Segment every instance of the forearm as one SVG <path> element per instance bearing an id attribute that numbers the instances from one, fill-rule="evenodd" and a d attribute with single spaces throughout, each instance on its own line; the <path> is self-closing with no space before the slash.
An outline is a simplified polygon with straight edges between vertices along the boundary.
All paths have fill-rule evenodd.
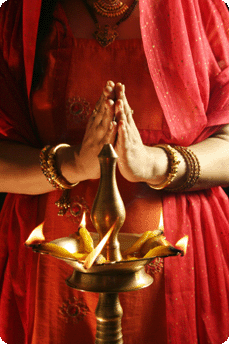
<path id="1" fill-rule="evenodd" d="M 200 163 L 201 169 L 201 173 L 199 178 L 196 184 L 192 189 L 201 189 L 208 188 L 216 186 L 225 186 L 229 185 L 229 142 L 216 137 L 212 137 L 198 144 L 191 146 L 190 148 L 196 155 Z"/>
<path id="2" fill-rule="evenodd" d="M 48 192 L 55 190 L 48 182 L 42 172 L 39 162 L 39 158 L 40 150 L 29 146 L 20 144 L 15 142 L 1 141 L 0 144 L 0 192 L 12 193 L 25 194 L 42 194 Z"/>
<path id="3" fill-rule="evenodd" d="M 200 176 L 197 182 L 193 187 L 192 190 L 209 188 L 216 186 L 224 186 L 229 185 L 229 145 L 228 136 L 221 133 L 209 138 L 200 143 L 188 147 L 198 158 L 201 170 Z M 165 180 L 169 170 L 169 161 L 166 153 L 164 149 L 155 147 L 149 148 L 152 155 L 155 151 L 156 156 L 155 160 L 155 165 L 153 173 L 153 178 L 150 180 L 146 180 L 147 183 L 152 184 L 158 184 Z M 175 188 L 183 184 L 187 177 L 187 165 L 182 155 L 177 151 L 177 155 L 180 161 L 177 174 L 174 180 L 168 188 Z"/>
<path id="4" fill-rule="evenodd" d="M 42 172 L 39 156 L 40 154 L 40 150 L 29 146 L 14 142 L 0 141 L 0 192 L 24 194 L 31 194 L 29 195 L 41 194 L 53 191 L 55 188 L 49 182 Z M 79 157 L 80 146 L 67 146 L 57 150 L 56 157 L 56 167 L 59 175 L 62 175 L 68 182 L 73 184 L 90 178 L 86 174 L 81 166 L 81 163 Z M 96 156 L 96 161 L 98 160 Z"/>

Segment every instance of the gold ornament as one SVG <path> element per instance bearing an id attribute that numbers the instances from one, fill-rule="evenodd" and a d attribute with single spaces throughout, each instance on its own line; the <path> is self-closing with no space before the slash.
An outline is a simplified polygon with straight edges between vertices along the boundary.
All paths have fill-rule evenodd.
<path id="1" fill-rule="evenodd" d="M 102 28 L 100 25 L 97 25 L 97 29 L 94 33 L 94 37 L 99 43 L 102 47 L 105 47 L 109 45 L 114 42 L 114 41 L 118 36 L 118 32 L 116 31 L 117 25 L 116 25 L 112 28 L 111 26 L 107 25 Z"/>
<path id="2" fill-rule="evenodd" d="M 125 13 L 129 7 L 127 5 L 120 1 L 114 0 L 99 0 L 95 2 L 94 2 L 93 6 L 96 12 L 101 15 L 107 17 L 115 17 L 121 15 Z"/>

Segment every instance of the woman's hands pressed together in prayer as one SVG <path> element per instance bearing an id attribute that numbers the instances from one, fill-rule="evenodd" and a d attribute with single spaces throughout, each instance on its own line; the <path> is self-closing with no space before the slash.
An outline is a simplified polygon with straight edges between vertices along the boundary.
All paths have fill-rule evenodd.
<path id="1" fill-rule="evenodd" d="M 138 182 L 152 180 L 154 175 L 154 160 L 157 154 L 149 154 L 149 149 L 153 149 L 160 152 L 161 150 L 157 148 L 148 147 L 143 144 L 141 137 L 133 118 L 133 111 L 130 106 L 126 97 L 124 84 L 118 83 L 115 85 L 113 81 L 108 81 L 99 100 L 96 105 L 87 125 L 83 141 L 80 147 L 63 148 L 62 152 L 63 156 L 59 152 L 59 161 L 63 175 L 71 182 L 89 179 L 96 179 L 100 177 L 100 170 L 98 156 L 102 148 L 105 143 L 111 143 L 114 147 L 118 156 L 118 167 L 124 178 L 131 182 Z M 64 169 L 64 159 L 67 158 L 66 163 L 68 165 L 70 160 L 74 161 L 72 169 Z M 74 159 L 68 158 L 66 154 L 74 149 Z M 167 166 L 166 155 L 162 152 L 164 156 L 164 166 Z M 166 169 L 161 172 L 166 174 Z M 160 176 L 157 181 L 160 182 Z"/>
<path id="2" fill-rule="evenodd" d="M 142 182 L 150 180 L 154 180 L 154 175 L 155 171 L 154 166 L 155 159 L 158 150 L 161 154 L 161 149 L 148 147 L 143 144 L 141 137 L 133 118 L 133 111 L 128 103 L 125 92 L 125 86 L 120 83 L 115 84 L 111 81 L 108 81 L 99 100 L 96 105 L 87 125 L 83 141 L 80 147 L 73 146 L 70 148 L 63 148 L 59 153 L 59 161 L 62 174 L 71 182 L 89 179 L 96 179 L 100 177 L 100 170 L 98 156 L 102 148 L 105 143 L 111 143 L 114 147 L 118 155 L 118 167 L 124 178 L 131 182 Z M 167 159 L 166 154 L 162 152 L 162 156 L 164 156 L 164 166 L 167 166 Z M 67 168 L 71 159 L 73 162 L 72 169 Z M 74 159 L 67 156 L 73 150 Z M 162 181 L 156 172 L 157 182 Z M 154 150 L 156 154 L 150 154 L 149 149 Z M 162 179 L 166 172 L 166 168 L 162 172 Z M 64 161 L 66 158 L 66 168 L 64 168 Z"/>
<path id="3" fill-rule="evenodd" d="M 98 156 L 102 148 L 105 143 L 111 143 L 114 147 L 118 156 L 118 167 L 120 172 L 124 178 L 131 182 L 150 182 L 159 183 L 165 178 L 168 167 L 168 161 L 166 153 L 162 149 L 155 147 L 149 147 L 143 144 L 141 137 L 133 118 L 133 111 L 128 102 L 125 92 L 125 86 L 120 83 L 115 84 L 113 81 L 108 81 L 102 92 L 102 94 L 94 109 L 87 125 L 82 144 L 79 146 L 73 146 L 69 148 L 63 148 L 58 153 L 60 170 L 67 180 L 71 182 L 80 181 L 90 179 L 96 179 L 100 177 L 100 170 Z"/>
<path id="4" fill-rule="evenodd" d="M 124 84 L 108 81 L 94 109 L 88 122 L 83 140 L 81 145 L 75 145 L 58 149 L 57 154 L 57 167 L 60 173 L 71 183 L 92 179 L 98 179 L 100 175 L 100 170 L 98 156 L 105 143 L 112 143 L 118 155 L 118 168 L 123 177 L 130 182 L 144 182 L 156 185 L 166 180 L 169 168 L 169 161 L 166 152 L 161 147 L 144 145 L 133 118 L 133 112 L 126 97 Z M 40 194 L 52 191 L 53 187 L 48 183 L 41 172 L 39 161 L 39 149 L 13 142 L 1 142 L 0 151 L 1 171 L 0 188 L 2 192 L 9 192 L 31 194 Z M 221 185 L 229 185 L 228 171 L 229 159 L 227 152 L 229 146 L 229 125 L 225 125 L 221 130 L 204 141 L 190 147 L 198 157 L 201 168 L 201 175 L 194 189 L 198 189 Z M 186 179 L 187 167 L 181 154 L 177 152 L 180 163 L 176 177 L 171 185 L 173 187 L 179 186 Z"/>

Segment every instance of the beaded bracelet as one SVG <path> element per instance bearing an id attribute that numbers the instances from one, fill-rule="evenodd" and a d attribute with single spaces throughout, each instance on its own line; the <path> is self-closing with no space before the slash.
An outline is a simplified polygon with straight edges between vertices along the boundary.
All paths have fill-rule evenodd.
<path id="1" fill-rule="evenodd" d="M 180 164 L 180 160 L 179 160 L 175 149 L 169 145 L 167 144 L 160 144 L 155 146 L 156 147 L 162 148 L 166 151 L 169 161 L 169 168 L 170 170 L 168 175 L 166 179 L 161 183 L 156 185 L 147 183 L 150 187 L 156 190 L 161 190 L 170 185 L 175 178 L 177 174 L 178 170 L 178 165 Z"/>

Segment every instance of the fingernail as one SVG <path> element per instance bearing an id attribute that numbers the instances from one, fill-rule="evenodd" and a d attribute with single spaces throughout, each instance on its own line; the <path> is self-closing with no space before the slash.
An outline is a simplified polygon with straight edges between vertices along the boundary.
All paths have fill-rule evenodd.
<path id="1" fill-rule="evenodd" d="M 112 87 L 113 87 L 113 83 L 114 85 L 113 81 L 109 80 L 109 82 L 108 80 L 106 85 Z"/>

